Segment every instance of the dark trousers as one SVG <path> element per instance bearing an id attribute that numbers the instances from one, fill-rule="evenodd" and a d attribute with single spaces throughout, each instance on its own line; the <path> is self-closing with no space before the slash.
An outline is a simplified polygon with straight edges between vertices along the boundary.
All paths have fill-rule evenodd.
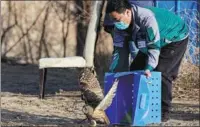
<path id="1" fill-rule="evenodd" d="M 185 39 L 179 42 L 175 42 L 171 43 L 166 46 L 162 48 L 161 47 L 161 52 L 159 58 L 159 62 L 155 70 L 153 71 L 157 71 L 162 72 L 162 95 L 161 93 L 162 99 L 162 112 L 169 111 L 171 107 L 172 95 L 172 81 L 177 77 L 179 69 L 181 62 L 182 59 L 186 50 L 188 41 L 188 38 Z M 130 70 L 143 70 L 147 62 L 147 55 L 146 55 L 141 52 L 138 53 L 138 54 L 131 65 Z"/>

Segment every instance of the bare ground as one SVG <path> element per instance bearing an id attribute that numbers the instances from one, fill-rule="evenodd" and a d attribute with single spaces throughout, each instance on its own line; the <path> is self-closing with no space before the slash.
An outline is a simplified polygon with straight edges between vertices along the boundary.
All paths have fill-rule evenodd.
<path id="1" fill-rule="evenodd" d="M 86 117 L 84 115 L 81 111 L 82 107 L 84 104 L 80 97 L 80 92 L 78 88 L 77 81 L 77 76 L 78 70 L 74 69 L 49 69 L 47 77 L 46 90 L 46 97 L 43 101 L 38 98 L 39 88 L 39 75 L 38 66 L 34 65 L 17 65 L 1 63 L 1 67 L 1 126 L 61 126 L 81 126 L 81 124 L 77 124 Z M 174 86 L 174 95 L 172 112 L 171 116 L 171 120 L 165 123 L 157 124 L 155 126 L 199 126 L 199 89 L 195 88 L 186 88 L 178 86 Z"/>

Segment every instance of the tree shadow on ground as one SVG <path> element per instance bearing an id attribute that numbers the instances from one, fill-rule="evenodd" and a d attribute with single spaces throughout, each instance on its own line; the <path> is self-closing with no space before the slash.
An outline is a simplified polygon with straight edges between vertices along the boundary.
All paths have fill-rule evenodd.
<path id="1" fill-rule="evenodd" d="M 173 110 L 172 110 L 170 115 L 171 119 L 180 120 L 189 121 L 194 120 L 198 120 L 200 119 L 199 110 L 199 105 L 197 104 L 189 104 L 177 103 L 173 103 Z"/>
<path id="2" fill-rule="evenodd" d="M 74 119 L 63 117 L 54 116 L 50 115 L 51 116 L 45 116 L 32 114 L 21 112 L 11 111 L 4 109 L 2 109 L 1 112 L 1 125 L 3 126 L 12 125 L 12 122 L 16 127 L 16 125 L 21 126 L 54 126 L 64 125 L 68 126 L 70 125 L 71 127 L 76 124 L 78 125 L 78 122 L 82 120 L 80 119 Z"/>
<path id="3" fill-rule="evenodd" d="M 1 92 L 10 92 L 16 94 L 35 95 L 39 95 L 39 69 L 38 65 L 28 64 L 24 65 L 14 64 L 1 63 Z M 66 69 L 66 68 L 60 69 L 62 68 L 49 68 L 47 74 L 47 78 L 45 91 L 45 95 L 53 95 L 61 91 L 79 91 L 78 82 L 78 75 L 79 69 L 71 68 Z"/>

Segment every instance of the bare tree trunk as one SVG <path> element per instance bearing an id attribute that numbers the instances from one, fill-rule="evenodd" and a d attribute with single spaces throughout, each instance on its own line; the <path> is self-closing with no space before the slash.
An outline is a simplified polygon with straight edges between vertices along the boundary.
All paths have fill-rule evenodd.
<path id="1" fill-rule="evenodd" d="M 87 33 L 86 39 L 86 43 L 84 52 L 84 56 L 86 60 L 86 66 L 94 66 L 94 53 L 95 45 L 97 38 L 99 24 L 101 12 L 103 7 L 103 2 L 101 1 L 94 1 L 94 6 L 91 16 L 90 22 L 88 28 L 89 26 Z"/>
<path id="2" fill-rule="evenodd" d="M 79 14 L 79 17 L 77 25 L 77 31 L 76 29 L 77 35 L 77 50 L 76 55 L 78 56 L 82 56 L 83 54 L 84 45 L 84 41 L 83 40 L 85 39 L 86 31 L 84 28 L 83 21 L 84 20 L 83 17 L 83 11 L 78 10 L 77 13 L 78 16 Z M 81 9 L 85 9 L 83 7 L 83 1 L 77 0 L 76 1 L 76 5 L 80 7 Z"/>

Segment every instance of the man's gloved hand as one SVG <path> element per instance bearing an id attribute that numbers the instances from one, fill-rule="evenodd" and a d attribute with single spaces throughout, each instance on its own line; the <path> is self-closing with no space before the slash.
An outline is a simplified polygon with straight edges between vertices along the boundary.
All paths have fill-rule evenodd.
<path id="1" fill-rule="evenodd" d="M 151 76 L 151 74 L 150 70 L 145 70 L 144 74 L 145 74 L 147 78 L 150 78 Z"/>

